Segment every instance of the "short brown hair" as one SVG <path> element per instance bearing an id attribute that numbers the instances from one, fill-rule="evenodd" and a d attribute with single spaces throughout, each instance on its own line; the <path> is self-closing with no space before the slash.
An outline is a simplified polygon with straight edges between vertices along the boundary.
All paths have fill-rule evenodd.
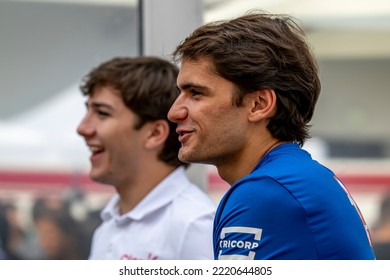
<path id="1" fill-rule="evenodd" d="M 195 60 L 202 57 L 210 58 L 213 63 L 214 71 L 223 78 L 235 84 L 238 93 L 233 100 L 234 104 L 241 106 L 244 95 L 261 89 L 273 89 L 277 96 L 277 112 L 275 116 L 269 119 L 268 129 L 275 138 L 284 141 L 293 141 L 303 145 L 305 140 L 309 138 L 309 123 L 312 118 L 321 87 L 316 63 L 307 44 L 304 39 L 304 32 L 292 18 L 286 15 L 274 15 L 260 11 L 252 11 L 242 16 L 228 21 L 218 21 L 203 25 L 197 29 L 178 46 L 173 53 L 173 60 L 177 62 L 184 60 Z"/>
<path id="2" fill-rule="evenodd" d="M 110 86 L 119 92 L 125 105 L 139 117 L 139 122 L 136 126 L 137 130 L 147 122 L 162 119 L 168 122 L 170 130 L 169 135 L 159 156 L 159 159 L 169 164 L 177 167 L 181 165 L 188 166 L 188 164 L 181 162 L 178 158 L 178 152 L 181 146 L 176 131 L 175 133 L 176 125 L 167 119 L 167 115 L 170 108 L 179 94 L 176 84 L 178 70 L 177 66 L 165 60 L 155 57 L 116 57 L 99 65 L 83 78 L 80 88 L 83 94 L 87 96 L 92 95 L 94 90 L 98 87 L 105 86 Z"/>

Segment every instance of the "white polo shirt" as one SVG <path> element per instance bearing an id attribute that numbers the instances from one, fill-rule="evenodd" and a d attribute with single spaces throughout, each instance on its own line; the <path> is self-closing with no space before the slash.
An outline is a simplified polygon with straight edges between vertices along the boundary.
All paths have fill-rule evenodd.
<path id="1" fill-rule="evenodd" d="M 162 181 L 132 210 L 120 217 L 117 205 L 119 200 L 119 195 L 115 194 L 108 203 L 101 213 L 102 223 L 96 230 L 93 235 L 90 259 L 108 259 L 112 260 L 125 259 L 156 259 L 160 260 L 191 259 L 213 259 L 213 246 L 212 242 L 213 226 L 216 204 L 206 193 L 188 180 L 183 167 L 179 167 Z"/>

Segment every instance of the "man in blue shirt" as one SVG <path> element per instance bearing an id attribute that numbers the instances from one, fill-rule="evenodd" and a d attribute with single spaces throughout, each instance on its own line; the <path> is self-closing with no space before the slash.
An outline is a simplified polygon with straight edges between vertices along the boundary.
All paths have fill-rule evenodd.
<path id="1" fill-rule="evenodd" d="M 174 61 L 182 63 L 177 82 L 180 93 L 168 114 L 168 118 L 176 124 L 180 142 L 179 159 L 185 162 L 205 163 L 215 165 L 221 178 L 232 185 L 219 204 L 214 223 L 214 259 L 375 259 L 367 227 L 357 206 L 345 187 L 334 173 L 313 159 L 302 147 L 306 140 L 310 138 L 309 128 L 321 87 L 316 63 L 310 50 L 304 39 L 304 33 L 291 17 L 255 11 L 235 19 L 207 24 L 198 28 L 177 47 L 173 54 Z"/>

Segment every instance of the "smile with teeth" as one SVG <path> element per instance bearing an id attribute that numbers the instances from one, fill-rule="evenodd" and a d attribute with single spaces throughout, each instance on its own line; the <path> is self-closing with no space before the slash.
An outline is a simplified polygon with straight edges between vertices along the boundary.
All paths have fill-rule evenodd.
<path id="1" fill-rule="evenodd" d="M 91 146 L 90 145 L 89 149 L 92 153 L 93 155 L 101 152 L 105 149 L 101 148 L 103 147 Z"/>

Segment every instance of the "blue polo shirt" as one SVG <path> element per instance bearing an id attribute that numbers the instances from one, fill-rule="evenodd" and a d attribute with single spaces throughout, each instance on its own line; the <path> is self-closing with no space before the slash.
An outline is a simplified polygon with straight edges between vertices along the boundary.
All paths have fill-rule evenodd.
<path id="1" fill-rule="evenodd" d="M 214 223 L 214 259 L 250 259 L 319 260 L 334 259 L 338 260 L 351 259 L 375 259 L 367 227 L 357 206 L 345 187 L 334 173 L 311 158 L 310 154 L 294 143 L 287 143 L 276 147 L 263 157 L 251 173 L 234 184 L 226 193 L 219 204 Z"/>

